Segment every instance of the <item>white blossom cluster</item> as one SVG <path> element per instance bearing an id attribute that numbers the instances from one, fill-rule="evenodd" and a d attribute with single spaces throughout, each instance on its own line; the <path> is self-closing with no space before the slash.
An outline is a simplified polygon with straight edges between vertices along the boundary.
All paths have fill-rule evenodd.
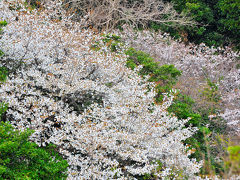
<path id="1" fill-rule="evenodd" d="M 239 65 L 240 53 L 232 50 L 230 47 L 220 48 L 213 48 L 206 47 L 203 43 L 198 46 L 191 44 L 187 45 L 171 39 L 170 35 L 151 32 L 150 31 L 136 32 L 129 28 L 128 30 L 122 32 L 122 35 L 127 43 L 137 49 L 147 52 L 157 60 L 161 64 L 174 64 L 176 68 L 182 71 L 182 74 L 178 81 L 182 84 L 179 88 L 199 102 L 202 98 L 196 97 L 200 95 L 199 91 L 206 83 L 206 78 L 208 78 L 212 81 L 217 83 L 219 87 L 219 91 L 222 100 L 221 104 L 223 111 L 220 115 L 225 119 L 230 127 L 234 128 L 235 132 L 240 135 L 240 115 L 239 111 L 240 107 L 240 70 Z"/>
<path id="2" fill-rule="evenodd" d="M 0 94 L 0 100 L 10 104 L 7 113 L 7 120 L 17 128 L 22 129 L 31 128 L 36 132 L 31 136 L 31 140 L 42 146 L 52 143 L 56 144 L 60 152 L 67 160 L 70 165 L 68 179 L 111 179 L 115 178 L 124 179 L 135 178 L 146 173 L 153 173 L 160 178 L 172 174 L 176 176 L 180 170 L 182 175 L 193 177 L 199 170 L 202 164 L 188 158 L 191 152 L 183 145 L 182 141 L 191 136 L 197 129 L 191 127 L 185 128 L 184 124 L 189 120 L 179 120 L 173 114 L 169 114 L 166 110 L 171 104 L 174 95 L 169 94 L 161 105 L 153 105 L 155 95 L 154 84 L 140 77 L 136 71 L 129 70 L 125 65 L 127 58 L 123 51 L 118 53 L 110 52 L 106 47 L 96 52 L 90 49 L 91 42 L 103 38 L 90 30 L 81 30 L 78 23 L 69 21 L 69 17 L 64 15 L 61 8 L 61 20 L 57 19 L 61 7 L 58 1 L 50 2 L 45 9 L 28 11 L 19 1 L 0 1 L 0 20 L 7 20 L 8 24 L 0 38 L 0 47 L 6 55 L 0 59 L 0 65 L 9 67 L 11 73 L 6 83 L 1 85 Z M 21 7 L 16 10 L 9 10 L 10 2 Z M 158 172 L 156 159 L 163 163 L 163 169 Z"/>

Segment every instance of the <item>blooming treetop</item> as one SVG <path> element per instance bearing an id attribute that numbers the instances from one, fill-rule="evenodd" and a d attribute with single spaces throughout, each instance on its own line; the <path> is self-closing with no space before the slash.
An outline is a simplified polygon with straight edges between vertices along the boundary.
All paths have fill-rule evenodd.
<path id="1" fill-rule="evenodd" d="M 28 11 L 19 1 L 0 1 L 0 20 L 6 19 L 9 24 L 5 28 L 0 40 L 0 46 L 5 54 L 0 60 L 0 65 L 8 68 L 11 73 L 6 83 L 1 85 L 0 94 L 0 100 L 8 103 L 7 119 L 18 129 L 32 128 L 36 132 L 31 136 L 31 140 L 42 146 L 52 142 L 57 145 L 60 153 L 67 159 L 70 165 L 68 178 L 99 179 L 116 178 L 123 179 L 142 175 L 153 172 L 159 177 L 164 177 L 170 174 L 178 176 L 177 172 L 181 171 L 185 175 L 192 177 L 198 172 L 201 164 L 189 159 L 187 149 L 181 142 L 190 136 L 197 130 L 191 127 L 185 128 L 184 124 L 189 120 L 179 120 L 173 114 L 169 114 L 166 110 L 170 105 L 173 99 L 173 95 L 166 96 L 162 105 L 153 105 L 155 93 L 154 88 L 154 83 L 147 82 L 147 78 L 143 79 L 135 72 L 125 66 L 127 56 L 123 53 L 125 46 L 120 53 L 110 52 L 106 47 L 96 52 L 90 49 L 91 42 L 103 38 L 90 30 L 81 30 L 78 23 L 70 21 L 70 18 L 64 15 L 64 11 L 61 7 L 61 3 L 57 1 L 51 2 L 44 9 Z M 163 165 L 162 169 L 158 170 L 156 160 L 160 160 Z M 10 2 L 13 7 L 19 6 L 18 10 L 9 10 Z M 61 15 L 61 20 L 57 19 Z"/>

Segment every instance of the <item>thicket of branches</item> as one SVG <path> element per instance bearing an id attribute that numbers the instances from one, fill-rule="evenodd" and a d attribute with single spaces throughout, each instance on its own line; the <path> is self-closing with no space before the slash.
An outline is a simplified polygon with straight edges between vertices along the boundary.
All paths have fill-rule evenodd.
<path id="1" fill-rule="evenodd" d="M 134 0 L 98 0 L 100 1 L 92 0 L 64 0 L 64 7 L 68 10 L 70 14 L 74 14 L 72 19 L 79 20 L 83 17 L 87 18 L 86 25 L 92 25 L 99 28 L 110 29 L 116 27 L 122 23 L 126 23 L 134 26 L 135 27 L 145 27 L 149 25 L 149 23 L 154 22 L 161 23 L 172 26 L 183 25 L 192 25 L 193 23 L 190 18 L 187 17 L 183 14 L 178 14 L 170 3 L 163 3 L 163 1 L 155 0 L 142 0 L 138 1 Z"/>

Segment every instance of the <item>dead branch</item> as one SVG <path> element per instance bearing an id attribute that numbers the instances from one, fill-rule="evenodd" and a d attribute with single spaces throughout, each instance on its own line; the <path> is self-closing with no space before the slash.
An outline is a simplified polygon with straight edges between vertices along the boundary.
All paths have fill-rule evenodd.
<path id="1" fill-rule="evenodd" d="M 191 19 L 183 14 L 178 14 L 170 3 L 164 3 L 160 0 L 138 0 L 140 1 L 132 0 L 78 0 L 64 0 L 64 6 L 67 11 L 75 14 L 75 20 L 81 20 L 84 16 L 87 22 L 85 24 L 93 26 L 97 28 L 103 28 L 107 30 L 111 30 L 121 23 L 126 23 L 134 27 L 140 26 L 147 27 L 150 22 L 154 22 L 164 24 L 170 26 L 189 25 L 191 26 L 195 24 Z"/>

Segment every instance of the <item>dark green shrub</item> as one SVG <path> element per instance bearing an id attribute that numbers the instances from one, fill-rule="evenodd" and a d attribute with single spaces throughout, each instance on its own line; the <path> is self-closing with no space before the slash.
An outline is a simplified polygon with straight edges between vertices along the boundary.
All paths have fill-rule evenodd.
<path id="1" fill-rule="evenodd" d="M 240 64 L 237 64 L 236 67 L 236 69 L 240 69 Z"/>
<path id="2" fill-rule="evenodd" d="M 236 34 L 240 35 L 240 17 L 239 19 L 240 13 L 240 1 L 238 0 L 219 0 L 217 7 L 219 8 L 221 17 L 218 22 L 222 25 L 219 28 L 219 30 L 223 32 L 231 31 L 234 33 L 238 33 Z"/>
<path id="3" fill-rule="evenodd" d="M 5 82 L 7 78 L 8 74 L 8 72 L 7 68 L 3 67 L 0 67 L 0 85 L 1 83 L 1 82 Z"/>
<path id="4" fill-rule="evenodd" d="M 0 32 L 3 30 L 1 29 L 2 27 L 7 25 L 7 23 L 4 19 L 4 21 L 0 21 Z"/>
<path id="5" fill-rule="evenodd" d="M 213 12 L 209 6 L 203 2 L 201 1 L 194 1 L 188 0 L 185 5 L 187 6 L 184 9 L 184 11 L 192 15 L 194 19 L 198 22 L 205 22 L 212 23 L 214 21 L 214 17 Z"/>
<path id="6" fill-rule="evenodd" d="M 186 32 L 188 36 L 187 39 L 192 42 L 198 43 L 204 43 L 209 46 L 224 46 L 233 43 L 235 44 L 236 48 L 240 49 L 240 0 L 214 0 L 210 1 L 204 0 L 164 0 L 165 2 L 169 2 L 174 3 L 174 7 L 179 13 L 183 12 L 194 18 L 194 20 L 198 23 L 196 26 L 192 27 L 183 26 L 179 28 L 166 27 L 165 25 L 153 26 L 163 31 L 167 32 L 172 36 L 179 39 L 179 32 Z"/>
<path id="7" fill-rule="evenodd" d="M 216 6 L 218 8 L 219 16 L 220 17 L 218 21 L 218 31 L 230 38 L 233 43 L 236 44 L 237 48 L 240 49 L 240 6 L 240 1 L 238 0 L 219 0 L 219 1 Z"/>
<path id="8" fill-rule="evenodd" d="M 209 46 L 211 47 L 212 46 L 221 46 L 225 44 L 225 39 L 224 35 L 214 31 L 215 32 L 211 32 L 205 33 L 203 39 L 204 37 L 204 43 Z M 202 40 L 202 39 L 201 37 L 199 40 L 199 44 Z"/>
<path id="9" fill-rule="evenodd" d="M 15 130 L 9 123 L 0 122 L 0 176 L 4 179 L 66 179 L 67 175 L 66 171 L 68 166 L 67 161 L 62 159 L 55 151 L 55 145 L 50 145 L 45 148 L 40 148 L 34 143 L 28 141 L 28 137 L 34 132 L 31 130 L 22 131 Z"/>
<path id="10" fill-rule="evenodd" d="M 168 109 L 169 112 L 173 112 L 179 119 L 186 119 L 190 117 L 192 119 L 186 124 L 188 125 L 192 124 L 193 125 L 196 127 L 202 126 L 201 119 L 202 118 L 200 114 L 194 112 L 193 109 L 194 103 L 195 103 L 193 99 L 190 98 L 190 97 L 179 93 L 175 98 L 172 104 Z"/>

